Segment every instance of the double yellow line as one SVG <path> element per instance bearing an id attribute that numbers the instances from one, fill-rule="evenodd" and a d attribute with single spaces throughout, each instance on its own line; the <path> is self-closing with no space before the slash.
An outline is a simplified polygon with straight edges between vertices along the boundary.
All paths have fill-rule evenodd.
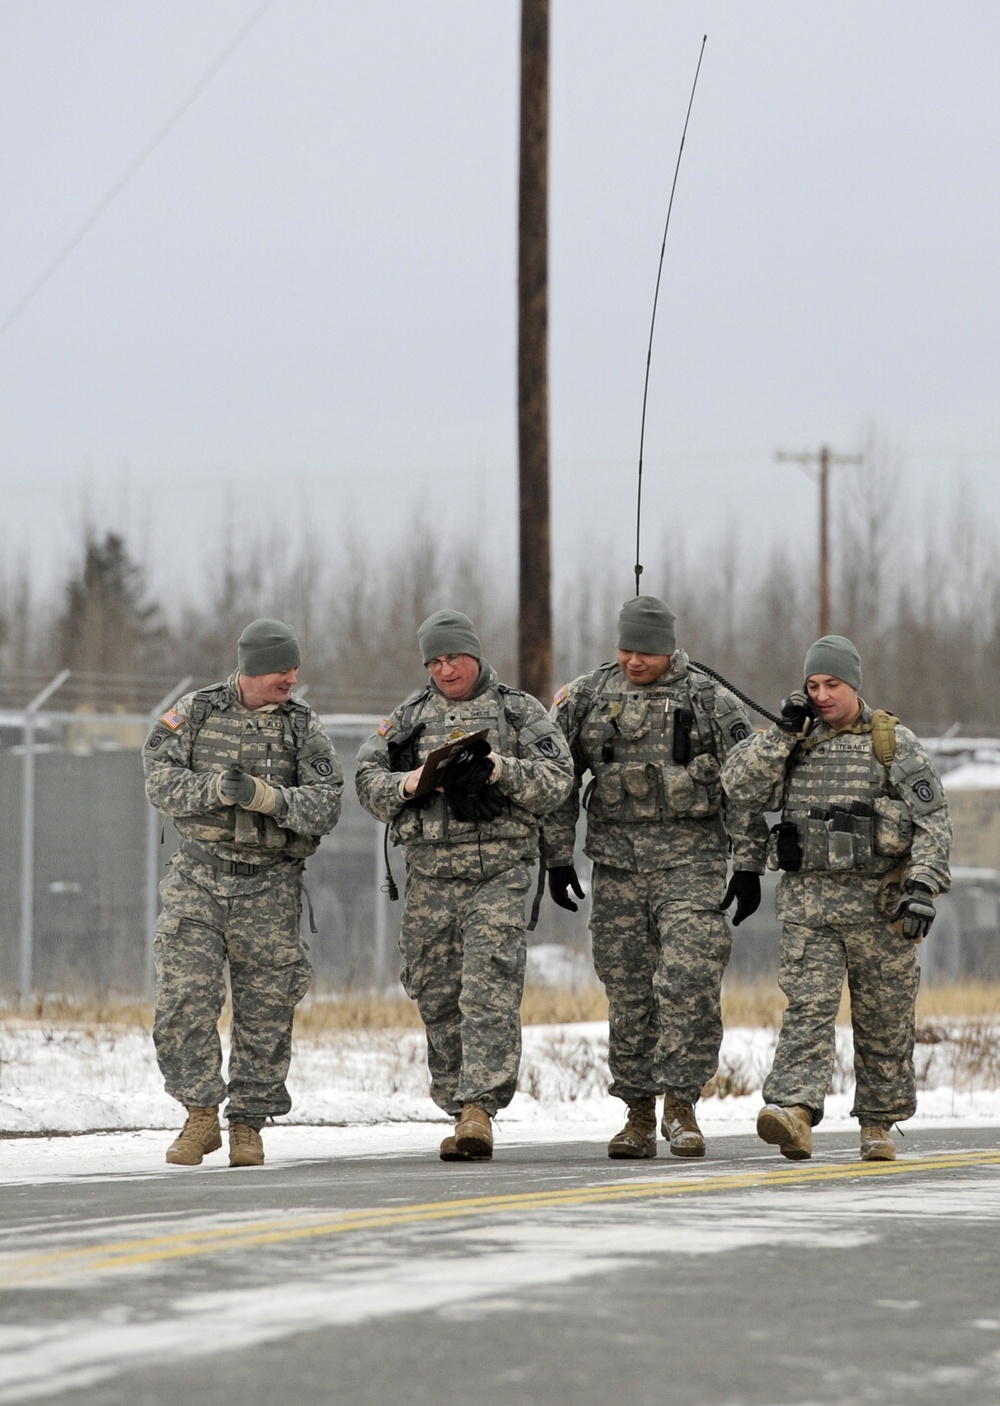
<path id="1" fill-rule="evenodd" d="M 692 1175 L 681 1171 L 636 1182 L 602 1183 L 570 1188 L 433 1201 L 392 1208 L 369 1208 L 321 1216 L 294 1214 L 277 1219 L 106 1243 L 24 1256 L 0 1256 L 0 1288 L 13 1288 L 52 1279 L 119 1271 L 130 1267 L 372 1230 L 390 1230 L 429 1222 L 571 1208 L 719 1192 L 802 1185 L 1000 1166 L 999 1150 L 939 1154 L 890 1162 L 779 1166 L 757 1171 Z"/>

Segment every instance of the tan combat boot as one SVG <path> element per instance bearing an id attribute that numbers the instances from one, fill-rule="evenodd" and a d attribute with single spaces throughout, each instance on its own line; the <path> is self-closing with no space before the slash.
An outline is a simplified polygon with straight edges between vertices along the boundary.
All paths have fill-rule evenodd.
<path id="1" fill-rule="evenodd" d="M 616 1159 L 656 1158 L 656 1098 L 651 1096 L 628 1104 L 628 1116 L 624 1127 L 610 1139 L 607 1150 L 609 1158 Z"/>
<path id="2" fill-rule="evenodd" d="M 759 1112 L 756 1125 L 758 1136 L 765 1142 L 778 1145 L 782 1155 L 791 1160 L 801 1160 L 810 1159 L 812 1155 L 811 1133 L 812 1129 L 811 1117 L 807 1109 L 800 1106 L 783 1107 L 768 1104 Z"/>
<path id="3" fill-rule="evenodd" d="M 457 1161 L 490 1160 L 492 1155 L 491 1151 L 487 1153 L 472 1153 L 460 1151 L 457 1142 L 457 1129 L 458 1123 L 456 1120 L 456 1130 L 444 1138 L 440 1144 L 439 1155 L 442 1161 Z"/>
<path id="4" fill-rule="evenodd" d="M 264 1164 L 264 1150 L 260 1132 L 246 1124 L 229 1121 L 229 1162 L 231 1167 L 256 1167 Z"/>
<path id="5" fill-rule="evenodd" d="M 671 1154 L 681 1157 L 701 1157 L 705 1155 L 706 1147 L 705 1140 L 697 1123 L 693 1104 L 666 1093 L 664 1100 L 661 1130 L 664 1136 L 669 1139 Z"/>
<path id="6" fill-rule="evenodd" d="M 183 1128 L 167 1150 L 166 1160 L 169 1164 L 192 1166 L 201 1164 L 204 1156 L 221 1148 L 222 1142 L 217 1106 L 187 1106 L 188 1115 Z"/>
<path id="7" fill-rule="evenodd" d="M 474 1103 L 464 1103 L 460 1117 L 456 1125 L 455 1136 L 456 1152 L 464 1158 L 474 1158 L 478 1160 L 488 1160 L 492 1158 L 493 1146 L 493 1135 L 490 1116 L 482 1106 Z"/>
<path id="8" fill-rule="evenodd" d="M 867 1161 L 884 1161 L 896 1160 L 896 1148 L 888 1129 L 878 1125 L 869 1125 L 861 1127 L 860 1142 L 861 1159 Z"/>

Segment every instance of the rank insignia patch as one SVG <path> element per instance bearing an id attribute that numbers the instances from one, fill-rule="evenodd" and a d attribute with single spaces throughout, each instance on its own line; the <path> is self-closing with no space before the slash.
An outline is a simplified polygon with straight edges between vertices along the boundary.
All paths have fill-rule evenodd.
<path id="1" fill-rule="evenodd" d="M 172 731 L 176 731 L 184 725 L 185 719 L 173 710 L 169 710 L 160 718 L 160 722 Z"/>

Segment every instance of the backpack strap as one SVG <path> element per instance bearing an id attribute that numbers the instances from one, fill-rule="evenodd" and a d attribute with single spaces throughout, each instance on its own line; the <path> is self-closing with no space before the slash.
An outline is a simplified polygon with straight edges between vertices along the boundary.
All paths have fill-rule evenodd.
<path id="1" fill-rule="evenodd" d="M 871 726 L 873 748 L 880 763 L 887 769 L 891 766 L 896 754 L 896 728 L 899 722 L 898 717 L 883 709 L 874 709 Z"/>

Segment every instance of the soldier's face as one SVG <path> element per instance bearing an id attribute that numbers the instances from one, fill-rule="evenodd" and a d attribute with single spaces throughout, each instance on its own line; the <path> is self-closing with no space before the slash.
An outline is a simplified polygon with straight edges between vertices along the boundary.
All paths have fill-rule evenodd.
<path id="1" fill-rule="evenodd" d="M 660 678 L 669 668 L 672 656 L 665 656 L 618 649 L 617 656 L 619 664 L 629 681 L 638 685 L 648 685 Z"/>
<path id="2" fill-rule="evenodd" d="M 428 668 L 432 678 L 443 695 L 451 701 L 465 701 L 470 697 L 478 681 L 480 669 L 479 661 L 465 653 L 438 657 L 429 661 Z"/>
<path id="3" fill-rule="evenodd" d="M 831 676 L 811 675 L 806 682 L 807 691 L 822 720 L 834 729 L 846 726 L 854 721 L 861 709 L 858 691 L 844 681 Z"/>
<path id="4" fill-rule="evenodd" d="M 240 675 L 240 690 L 245 706 L 250 709 L 255 709 L 266 705 L 279 704 L 287 701 L 298 680 L 298 667 L 280 672 L 256 676 Z"/>

